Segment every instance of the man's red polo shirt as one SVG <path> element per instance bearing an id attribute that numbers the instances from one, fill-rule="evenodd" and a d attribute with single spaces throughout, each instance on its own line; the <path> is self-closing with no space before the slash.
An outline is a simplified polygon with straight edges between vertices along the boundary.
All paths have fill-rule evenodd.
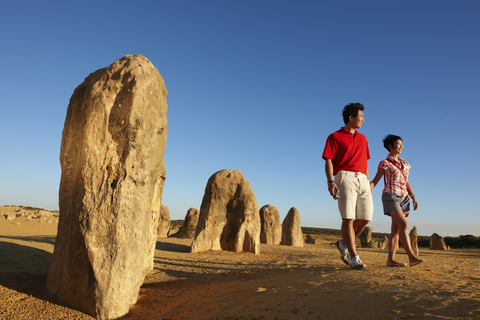
<path id="1" fill-rule="evenodd" d="M 324 151 L 322 157 L 324 159 L 331 159 L 334 169 L 333 174 L 336 175 L 339 171 L 344 170 L 356 172 L 367 173 L 368 163 L 370 156 L 367 140 L 365 136 L 357 131 L 356 129 L 353 135 L 342 127 L 341 129 L 329 135 L 327 139 Z"/>

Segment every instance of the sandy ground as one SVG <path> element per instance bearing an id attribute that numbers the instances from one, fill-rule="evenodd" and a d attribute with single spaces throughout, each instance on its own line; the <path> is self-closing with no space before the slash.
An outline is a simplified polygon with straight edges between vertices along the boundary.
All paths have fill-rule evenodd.
<path id="1" fill-rule="evenodd" d="M 338 250 L 331 244 L 336 238 L 322 238 L 318 244 L 308 244 L 302 248 L 268 245 L 262 245 L 260 254 L 223 252 L 189 253 L 190 240 L 167 238 L 158 238 L 154 269 L 141 287 L 137 304 L 131 307 L 128 319 L 400 319 L 404 318 L 449 319 L 467 319 L 480 318 L 480 250 L 470 249 L 443 251 L 433 251 L 421 248 L 421 257 L 427 261 L 417 267 L 395 268 L 386 267 L 387 251 L 378 249 L 359 249 L 360 256 L 369 268 L 359 271 L 352 270 L 341 262 Z M 44 288 L 54 246 L 56 224 L 21 218 L 10 221 L 2 218 L 0 220 L 0 319 L 94 319 L 88 315 L 63 305 L 47 295 Z M 398 260 L 407 262 L 407 256 L 401 252 Z"/>

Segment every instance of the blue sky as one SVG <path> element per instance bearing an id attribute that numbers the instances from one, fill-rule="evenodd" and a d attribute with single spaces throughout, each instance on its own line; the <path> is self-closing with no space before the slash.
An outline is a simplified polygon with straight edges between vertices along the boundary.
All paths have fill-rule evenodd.
<path id="1" fill-rule="evenodd" d="M 36 2 L 20 0 L 5 2 L 0 13 L 1 67 L 0 88 L 1 136 L 0 177 L 0 205 L 26 205 L 58 210 L 58 193 L 61 171 L 59 160 L 60 144 L 67 107 L 74 89 L 93 71 L 106 67 L 126 54 L 142 54 L 155 65 L 164 79 L 168 92 L 168 135 L 165 156 L 167 175 L 162 202 L 170 208 L 171 219 L 183 219 L 189 207 L 200 208 L 206 182 L 213 173 L 226 168 L 240 170 L 251 184 L 259 206 L 270 204 L 279 208 L 282 221 L 291 207 L 299 209 L 303 226 L 339 228 L 340 220 L 335 201 L 328 194 L 321 153 L 328 135 L 342 126 L 341 110 L 346 103 L 363 102 L 366 122 L 360 130 L 369 141 L 372 158 L 369 163 L 372 178 L 378 164 L 387 154 L 381 139 L 388 133 L 400 135 L 404 142 L 403 156 L 412 166 L 410 180 L 420 205 L 409 217 L 410 226 L 416 226 L 420 235 L 457 236 L 463 234 L 480 235 L 480 212 L 476 199 L 480 192 L 479 151 L 476 131 L 480 117 L 480 1 L 474 1 L 144 1 L 52 1 Z M 389 232 L 390 219 L 382 214 L 381 183 L 374 190 L 375 215 L 370 225 L 377 232 Z"/>

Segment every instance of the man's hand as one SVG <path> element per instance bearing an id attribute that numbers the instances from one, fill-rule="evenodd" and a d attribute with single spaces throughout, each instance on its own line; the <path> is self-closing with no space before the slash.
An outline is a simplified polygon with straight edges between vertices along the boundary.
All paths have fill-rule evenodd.
<path id="1" fill-rule="evenodd" d="M 339 193 L 339 189 L 335 182 L 332 182 L 328 184 L 328 190 L 332 197 L 336 197 L 334 196 Z"/>

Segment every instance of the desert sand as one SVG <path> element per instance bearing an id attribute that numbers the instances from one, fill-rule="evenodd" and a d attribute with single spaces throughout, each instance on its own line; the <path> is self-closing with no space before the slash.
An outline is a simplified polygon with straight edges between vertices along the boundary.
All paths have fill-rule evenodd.
<path id="1" fill-rule="evenodd" d="M 331 244 L 338 239 L 333 236 L 317 236 L 318 244 L 307 244 L 302 248 L 285 246 L 261 245 L 261 254 L 222 252 L 188 253 L 191 240 L 171 238 L 158 238 L 155 255 L 155 266 L 140 290 L 138 302 L 130 308 L 129 319 L 398 319 L 405 318 L 448 319 L 467 319 L 480 318 L 480 249 L 454 249 L 447 251 L 435 251 L 420 247 L 421 255 L 427 262 L 416 267 L 394 268 L 386 266 L 387 250 L 360 248 L 358 252 L 368 269 L 358 271 L 352 270 L 341 262 L 338 250 Z M 28 220 L 22 216 L 12 221 L 0 218 L 0 319 L 94 319 L 88 315 L 63 305 L 47 294 L 44 288 L 47 274 L 52 257 L 57 226 L 55 222 L 41 222 L 37 219 Z M 401 249 L 398 261 L 407 262 L 407 258 Z"/>

